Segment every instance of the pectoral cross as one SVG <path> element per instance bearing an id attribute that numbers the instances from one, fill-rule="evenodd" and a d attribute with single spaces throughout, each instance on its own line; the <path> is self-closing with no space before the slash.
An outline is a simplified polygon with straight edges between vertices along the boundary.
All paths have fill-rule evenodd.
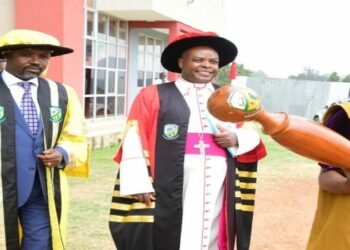
<path id="1" fill-rule="evenodd" d="M 200 139 L 197 145 L 196 143 L 194 146 L 194 148 L 198 148 L 200 150 L 200 154 L 203 155 L 205 155 L 205 149 L 210 147 L 210 145 L 209 144 L 205 144 L 203 140 L 204 139 Z"/>

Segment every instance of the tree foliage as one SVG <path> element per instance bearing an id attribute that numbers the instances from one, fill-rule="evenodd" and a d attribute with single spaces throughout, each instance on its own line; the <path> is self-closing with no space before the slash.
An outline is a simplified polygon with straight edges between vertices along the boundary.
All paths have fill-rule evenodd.
<path id="1" fill-rule="evenodd" d="M 322 74 L 317 70 L 310 67 L 304 67 L 303 72 L 296 75 L 291 75 L 287 78 L 289 79 L 308 80 L 317 81 L 344 82 L 350 82 L 350 73 L 344 77 L 339 76 L 337 72 L 333 72 L 330 74 Z M 268 77 L 263 70 L 253 71 L 244 67 L 244 64 L 237 64 L 237 76 L 258 77 Z M 222 85 L 228 84 L 232 81 L 229 78 L 229 74 L 231 65 L 227 65 L 219 69 L 217 77 L 217 84 Z"/>
<path id="2" fill-rule="evenodd" d="M 257 71 L 252 74 L 252 76 L 257 77 L 267 77 L 267 75 L 264 71 L 260 70 Z"/>
<path id="3" fill-rule="evenodd" d="M 217 84 L 222 86 L 223 85 L 230 84 L 231 82 L 230 78 L 229 80 L 230 65 L 226 65 L 226 66 L 220 68 L 217 75 L 217 80 L 216 82 Z"/>
<path id="4" fill-rule="evenodd" d="M 345 76 L 342 80 L 342 82 L 350 82 L 350 74 L 349 74 Z"/>
<path id="5" fill-rule="evenodd" d="M 237 64 L 237 71 L 239 76 L 248 76 L 248 77 L 253 75 L 254 72 L 251 70 L 245 68 L 243 64 Z"/>
<path id="6" fill-rule="evenodd" d="M 230 84 L 231 80 L 229 79 L 229 75 L 231 66 L 230 64 L 220 68 L 217 75 L 217 82 L 215 82 L 219 85 L 223 85 Z M 255 72 L 249 69 L 245 68 L 243 64 L 236 64 L 237 66 L 237 75 L 239 76 L 243 76 L 252 77 L 250 76 L 259 77 L 267 77 L 267 75 L 261 70 Z"/>
<path id="7" fill-rule="evenodd" d="M 308 80 L 321 81 L 326 81 L 328 77 L 326 76 L 328 75 L 320 75 L 319 71 L 311 68 L 309 67 L 305 67 L 303 72 L 297 75 L 298 76 L 292 75 L 287 78 L 292 79 Z"/>
<path id="8" fill-rule="evenodd" d="M 339 82 L 340 80 L 340 78 L 338 74 L 336 73 L 338 72 L 332 72 L 330 76 L 328 77 L 327 81 L 334 82 Z"/>

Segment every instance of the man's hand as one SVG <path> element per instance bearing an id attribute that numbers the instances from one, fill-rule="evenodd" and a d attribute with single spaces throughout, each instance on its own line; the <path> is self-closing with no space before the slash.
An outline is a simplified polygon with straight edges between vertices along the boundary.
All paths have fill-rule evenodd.
<path id="1" fill-rule="evenodd" d="M 143 194 L 139 194 L 135 195 L 137 199 L 141 202 L 147 204 L 145 205 L 150 206 L 152 201 L 155 201 L 155 197 L 154 193 L 141 193 Z"/>
<path id="2" fill-rule="evenodd" d="M 236 134 L 231 131 L 230 130 L 223 127 L 224 126 L 217 125 L 217 127 L 219 131 L 219 133 L 214 134 L 214 139 L 218 145 L 224 148 L 231 147 L 236 147 L 238 144 L 238 140 Z"/>
<path id="3" fill-rule="evenodd" d="M 50 149 L 45 151 L 44 150 L 43 154 L 37 155 L 38 158 L 41 159 L 45 166 L 52 168 L 56 167 L 62 162 L 63 156 L 60 152 L 54 149 Z"/>

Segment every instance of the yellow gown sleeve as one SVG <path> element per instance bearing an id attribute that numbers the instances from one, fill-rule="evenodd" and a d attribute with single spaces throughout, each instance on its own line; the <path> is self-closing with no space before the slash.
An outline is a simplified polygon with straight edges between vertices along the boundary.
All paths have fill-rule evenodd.
<path id="1" fill-rule="evenodd" d="M 75 92 L 70 86 L 64 85 L 67 91 L 68 96 L 68 100 L 66 116 L 64 122 L 60 136 L 56 145 L 62 148 L 67 152 L 68 156 L 68 161 L 65 166 L 64 170 L 68 176 L 84 177 L 88 177 L 89 173 L 90 155 L 90 151 L 89 146 L 87 142 L 86 135 L 86 121 L 79 101 Z"/>

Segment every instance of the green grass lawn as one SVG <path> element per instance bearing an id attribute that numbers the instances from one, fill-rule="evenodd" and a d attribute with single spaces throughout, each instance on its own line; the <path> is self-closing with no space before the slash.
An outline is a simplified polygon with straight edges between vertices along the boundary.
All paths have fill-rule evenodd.
<path id="1" fill-rule="evenodd" d="M 113 242 L 110 235 L 108 225 L 109 207 L 117 169 L 117 166 L 112 159 L 116 151 L 116 147 L 109 147 L 111 148 L 99 149 L 92 151 L 90 177 L 85 179 L 81 178 L 70 178 L 69 182 L 70 186 L 70 205 L 68 225 L 67 249 L 82 250 L 93 249 L 104 250 L 115 249 Z"/>
<path id="2" fill-rule="evenodd" d="M 260 161 L 259 166 L 259 175 L 263 177 L 268 176 L 274 176 L 278 177 L 287 175 L 296 176 L 305 176 L 314 175 L 315 169 L 317 163 L 313 161 L 301 156 L 294 153 L 290 151 L 278 144 L 270 137 L 265 135 L 261 135 L 262 139 L 266 146 L 268 154 L 265 158 Z M 305 171 L 305 168 L 298 168 L 297 165 L 310 165 L 310 171 Z M 288 168 L 291 167 L 291 169 Z"/>
<path id="3" fill-rule="evenodd" d="M 90 249 L 100 249 L 107 250 L 115 248 L 110 235 L 108 225 L 109 207 L 116 174 L 117 166 L 112 160 L 116 150 L 116 146 L 108 148 L 95 150 L 92 153 L 90 177 L 86 179 L 74 178 L 69 178 L 70 186 L 70 205 L 67 244 L 67 249 L 85 250 Z M 270 177 L 276 177 L 287 178 L 291 176 L 304 176 L 315 175 L 315 163 L 286 150 L 273 141 L 270 137 L 263 135 L 261 136 L 267 147 L 268 155 L 259 163 L 259 169 L 260 183 L 267 182 Z M 310 168 L 298 168 L 299 164 L 306 165 L 310 165 Z"/>

